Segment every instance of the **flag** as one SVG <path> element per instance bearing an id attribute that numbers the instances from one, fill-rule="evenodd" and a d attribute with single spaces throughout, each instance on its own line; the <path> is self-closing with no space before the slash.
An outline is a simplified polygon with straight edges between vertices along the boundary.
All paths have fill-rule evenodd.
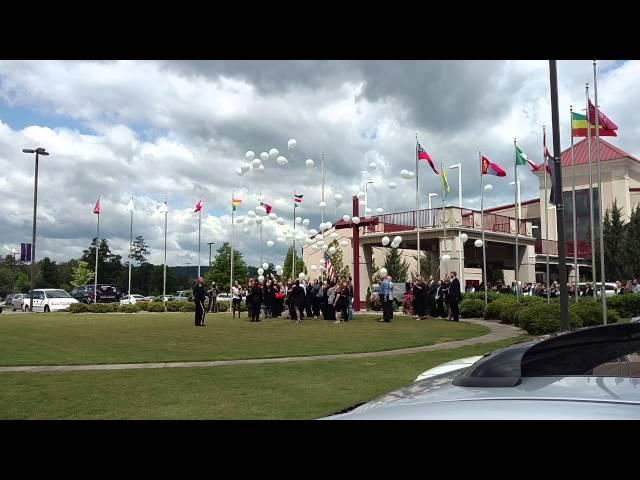
<path id="1" fill-rule="evenodd" d="M 539 165 L 531 160 L 527 158 L 527 162 L 532 169 L 531 171 L 534 172 L 541 170 L 544 168 L 544 164 L 541 164 Z M 549 167 L 547 164 L 547 170 L 549 173 Z"/>
<path id="2" fill-rule="evenodd" d="M 543 129 L 543 154 L 545 158 L 547 158 L 552 157 L 552 156 L 549 151 L 546 144 L 546 131 L 547 130 Z"/>
<path id="3" fill-rule="evenodd" d="M 98 214 L 98 216 L 101 212 L 101 204 L 100 199 L 99 197 L 93 210 L 94 215 L 95 214 Z"/>
<path id="4" fill-rule="evenodd" d="M 302 202 L 303 195 L 298 195 L 294 194 L 294 207 L 300 205 Z"/>
<path id="5" fill-rule="evenodd" d="M 325 251 L 324 255 L 326 272 L 327 274 L 327 279 L 332 280 L 334 276 L 334 271 L 332 263 L 329 255 L 327 251 Z"/>
<path id="6" fill-rule="evenodd" d="M 600 125 L 600 130 L 604 129 L 613 131 L 618 129 L 618 126 L 612 121 L 603 113 L 598 109 L 598 118 Z M 589 99 L 589 120 L 592 125 L 596 126 L 596 108 Z"/>
<path id="7" fill-rule="evenodd" d="M 572 112 L 572 135 L 574 138 L 587 137 L 588 131 L 588 124 L 586 116 L 578 113 Z M 601 126 L 599 130 L 599 136 L 617 136 L 616 130 L 608 129 L 604 128 L 604 124 L 602 120 L 602 116 L 600 116 L 600 122 Z M 591 125 L 591 134 L 595 137 L 595 120 Z"/>
<path id="8" fill-rule="evenodd" d="M 489 159 L 482 155 L 481 161 L 482 159 L 482 175 L 486 174 L 495 176 L 502 177 L 506 176 L 506 172 L 500 167 L 496 164 L 491 162 Z"/>
<path id="9" fill-rule="evenodd" d="M 240 206 L 242 201 L 241 199 L 237 199 L 232 197 L 232 210 L 235 211 L 236 211 L 237 207 L 239 207 Z"/>
<path id="10" fill-rule="evenodd" d="M 263 202 L 260 202 L 260 205 L 264 207 L 266 211 L 267 214 L 270 214 L 272 210 L 272 206 L 267 204 Z"/>
<path id="11" fill-rule="evenodd" d="M 203 206 L 203 200 L 201 199 L 196 203 L 194 212 L 200 212 Z"/>
<path id="12" fill-rule="evenodd" d="M 447 181 L 446 175 L 446 171 L 443 169 L 441 169 L 442 172 L 441 177 L 441 181 L 444 194 L 444 197 L 446 197 L 446 193 L 450 192 L 450 187 Z"/>
<path id="13" fill-rule="evenodd" d="M 516 151 L 515 164 L 518 165 L 527 165 L 528 161 L 527 155 L 517 146 L 516 147 Z"/>
<path id="14" fill-rule="evenodd" d="M 126 208 L 126 211 L 129 213 L 133 213 L 134 211 L 134 207 L 133 198 L 132 196 Z"/>
<path id="15" fill-rule="evenodd" d="M 417 145 L 418 157 L 419 160 L 427 160 L 432 169 L 437 176 L 439 173 L 435 167 L 435 166 L 432 160 L 428 154 L 424 149 L 418 141 Z"/>
<path id="16" fill-rule="evenodd" d="M 168 208 L 167 201 L 165 201 L 159 206 L 158 211 L 161 213 L 168 213 Z"/>

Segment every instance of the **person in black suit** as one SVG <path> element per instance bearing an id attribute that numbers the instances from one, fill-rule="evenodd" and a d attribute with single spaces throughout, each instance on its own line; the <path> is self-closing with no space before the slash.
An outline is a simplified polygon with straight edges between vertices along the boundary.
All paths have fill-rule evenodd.
<path id="1" fill-rule="evenodd" d="M 304 307 L 305 299 L 305 292 L 304 288 L 300 284 L 300 280 L 296 280 L 294 285 L 292 288 L 290 296 L 290 301 L 294 308 L 295 313 L 296 317 L 296 323 L 300 323 L 302 321 L 301 314 Z"/>
<path id="2" fill-rule="evenodd" d="M 429 278 L 429 281 L 427 289 L 427 312 L 434 318 L 438 316 L 437 310 L 436 295 L 438 288 L 437 283 L 432 274 Z"/>
<path id="3" fill-rule="evenodd" d="M 206 296 L 204 285 L 204 281 L 202 277 L 199 277 L 196 282 L 193 288 L 193 299 L 195 303 L 196 308 L 195 315 L 195 326 L 204 326 L 204 303 Z"/>
<path id="4" fill-rule="evenodd" d="M 459 311 L 458 304 L 461 299 L 461 288 L 459 280 L 455 271 L 452 271 L 450 275 L 451 280 L 448 292 L 448 301 L 451 311 L 452 321 L 459 321 Z"/>
<path id="5" fill-rule="evenodd" d="M 259 322 L 260 320 L 261 305 L 262 305 L 264 298 L 264 290 L 263 285 L 258 283 L 254 281 L 250 290 L 250 294 L 248 296 L 250 295 L 251 309 L 251 322 Z"/>

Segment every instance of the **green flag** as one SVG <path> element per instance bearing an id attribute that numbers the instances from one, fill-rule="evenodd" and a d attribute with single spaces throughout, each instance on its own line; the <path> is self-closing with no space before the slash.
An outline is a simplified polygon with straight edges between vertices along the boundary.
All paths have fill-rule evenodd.
<path id="1" fill-rule="evenodd" d="M 450 192 L 450 187 L 447 181 L 445 169 L 441 168 L 441 176 L 442 186 L 444 194 L 444 198 L 446 198 L 446 193 Z"/>
<path id="2" fill-rule="evenodd" d="M 516 159 L 515 164 L 518 165 L 527 165 L 528 163 L 528 159 L 526 154 L 517 146 L 516 147 Z"/>

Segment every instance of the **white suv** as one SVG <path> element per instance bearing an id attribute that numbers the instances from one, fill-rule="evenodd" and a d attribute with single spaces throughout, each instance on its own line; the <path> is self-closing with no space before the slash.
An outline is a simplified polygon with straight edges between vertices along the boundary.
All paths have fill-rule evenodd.
<path id="1" fill-rule="evenodd" d="M 33 311 L 36 312 L 38 311 L 47 313 L 53 311 L 67 310 L 71 304 L 78 303 L 78 301 L 72 297 L 65 291 L 61 289 L 33 289 Z M 24 295 L 23 306 L 24 311 L 29 311 L 31 292 Z"/>

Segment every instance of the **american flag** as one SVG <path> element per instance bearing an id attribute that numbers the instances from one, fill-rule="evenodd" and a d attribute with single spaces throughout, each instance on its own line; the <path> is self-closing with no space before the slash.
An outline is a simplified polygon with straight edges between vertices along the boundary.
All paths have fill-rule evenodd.
<path id="1" fill-rule="evenodd" d="M 334 272 L 335 274 L 333 267 L 330 257 L 326 251 L 325 251 L 324 255 L 325 265 L 328 280 L 332 280 L 334 277 Z"/>

